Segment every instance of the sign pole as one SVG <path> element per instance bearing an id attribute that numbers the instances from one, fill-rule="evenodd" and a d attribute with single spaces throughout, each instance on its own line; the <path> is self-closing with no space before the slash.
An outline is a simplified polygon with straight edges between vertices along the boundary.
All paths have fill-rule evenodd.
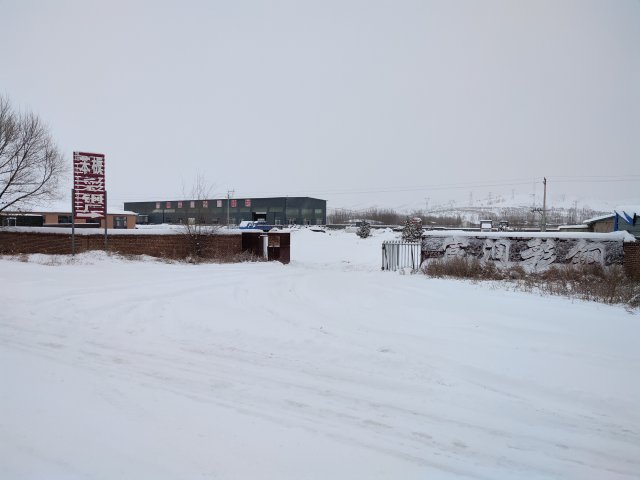
<path id="1" fill-rule="evenodd" d="M 541 231 L 546 231 L 546 209 L 547 187 L 547 180 L 545 176 L 543 181 L 544 189 L 543 203 L 542 218 L 542 226 Z"/>
<path id="2" fill-rule="evenodd" d="M 108 249 L 107 225 L 108 221 L 107 212 L 107 192 L 105 189 L 104 198 L 104 226 L 105 224 L 104 231 L 104 248 L 106 252 Z"/>
<path id="3" fill-rule="evenodd" d="M 75 254 L 75 200 L 75 189 L 71 189 L 72 211 L 72 256 L 76 255 Z"/>

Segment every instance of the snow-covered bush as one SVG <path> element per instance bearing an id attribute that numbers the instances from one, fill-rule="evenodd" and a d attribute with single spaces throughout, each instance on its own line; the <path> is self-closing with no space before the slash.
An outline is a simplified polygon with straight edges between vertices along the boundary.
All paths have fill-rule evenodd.
<path id="1" fill-rule="evenodd" d="M 422 237 L 422 222 L 420 218 L 413 218 L 407 217 L 402 233 L 402 240 L 408 242 L 419 242 Z"/>
<path id="2" fill-rule="evenodd" d="M 543 272 L 527 272 L 519 265 L 504 269 L 497 268 L 493 262 L 482 262 L 475 258 L 465 257 L 431 259 L 424 263 L 421 269 L 427 275 L 440 278 L 461 278 L 475 280 L 505 281 L 519 290 L 551 295 L 557 295 L 584 300 L 601 302 L 608 304 L 626 304 L 630 309 L 640 308 L 640 281 L 627 276 L 622 266 L 616 265 L 605 267 L 598 265 L 568 265 L 554 266 Z"/>
<path id="3" fill-rule="evenodd" d="M 362 222 L 356 233 L 359 237 L 364 239 L 365 238 L 369 237 L 371 234 L 371 228 L 369 223 L 367 222 Z"/>

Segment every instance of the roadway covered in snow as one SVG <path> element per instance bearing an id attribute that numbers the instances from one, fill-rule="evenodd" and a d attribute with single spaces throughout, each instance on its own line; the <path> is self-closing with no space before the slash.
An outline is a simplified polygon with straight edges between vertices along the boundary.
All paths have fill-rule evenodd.
<path id="1" fill-rule="evenodd" d="M 640 384 L 638 380 L 640 317 L 621 308 L 508 291 L 492 286 L 379 271 L 380 242 L 397 234 L 383 231 L 364 241 L 352 234 L 293 231 L 291 264 L 264 263 L 185 265 L 152 260 L 130 261 L 95 253 L 78 256 L 72 264 L 62 257 L 31 256 L 28 262 L 0 259 L 0 478 L 131 479 L 236 479 L 439 478 L 632 479 L 640 473 Z"/>

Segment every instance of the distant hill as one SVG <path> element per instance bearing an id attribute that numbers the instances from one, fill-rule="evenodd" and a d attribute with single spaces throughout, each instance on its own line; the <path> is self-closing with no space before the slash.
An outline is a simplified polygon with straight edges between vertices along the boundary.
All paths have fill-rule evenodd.
<path id="1" fill-rule="evenodd" d="M 335 209 L 329 212 L 329 223 L 347 223 L 359 218 L 365 218 L 385 224 L 403 224 L 407 216 L 423 218 L 423 225 L 454 227 L 471 227 L 479 224 L 480 220 L 489 219 L 496 221 L 506 221 L 514 228 L 536 227 L 540 225 L 542 208 L 542 196 L 515 194 L 509 196 L 489 194 L 483 198 L 471 199 L 466 203 L 453 201 L 428 205 L 423 209 L 408 211 L 380 208 L 358 209 Z M 559 195 L 547 199 L 547 225 L 552 227 L 556 225 L 579 224 L 585 220 L 596 216 L 612 212 L 615 205 L 602 201 L 590 201 L 572 198 L 565 195 Z"/>
<path id="2" fill-rule="evenodd" d="M 539 224 L 541 217 L 543 199 L 541 195 L 520 195 L 507 196 L 499 195 L 492 195 L 476 200 L 471 199 L 467 204 L 452 202 L 432 205 L 423 213 L 425 217 L 445 218 L 460 217 L 463 224 L 477 224 L 481 219 L 506 220 L 512 225 L 530 226 Z M 570 224 L 578 224 L 587 219 L 602 214 L 611 212 L 614 206 L 602 201 L 587 201 L 571 198 L 565 195 L 547 198 L 547 224 L 553 225 Z"/>

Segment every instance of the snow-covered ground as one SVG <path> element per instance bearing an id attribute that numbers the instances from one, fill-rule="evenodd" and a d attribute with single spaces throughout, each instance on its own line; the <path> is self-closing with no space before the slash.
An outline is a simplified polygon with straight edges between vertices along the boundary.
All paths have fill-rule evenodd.
<path id="1" fill-rule="evenodd" d="M 492 286 L 379 271 L 380 242 L 397 234 L 383 231 L 366 240 L 341 232 L 319 233 L 304 230 L 292 232 L 292 264 L 265 263 L 185 265 L 154 260 L 129 261 L 95 253 L 78 256 L 72 264 L 65 257 L 31 256 L 28 262 L 0 259 L 0 479 L 406 479 L 445 478 L 514 479 L 637 479 L 640 471 L 640 317 L 621 308 L 506 291 Z"/>

